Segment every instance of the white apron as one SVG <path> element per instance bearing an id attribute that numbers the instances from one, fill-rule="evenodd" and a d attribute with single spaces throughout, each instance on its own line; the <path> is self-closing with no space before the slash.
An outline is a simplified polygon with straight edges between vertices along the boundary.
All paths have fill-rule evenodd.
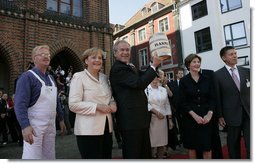
<path id="1" fill-rule="evenodd" d="M 50 80 L 53 86 L 46 86 L 44 81 L 35 73 L 31 70 L 29 70 L 41 83 L 42 84 L 41 91 L 40 95 L 37 101 L 32 107 L 28 108 L 28 116 L 30 123 L 35 132 L 36 136 L 37 137 L 33 136 L 34 142 L 31 146 L 29 143 L 24 141 L 23 152 L 22 159 L 55 159 L 55 140 L 56 132 L 55 123 L 56 113 L 57 93 L 57 89 L 54 83 L 50 77 Z"/>

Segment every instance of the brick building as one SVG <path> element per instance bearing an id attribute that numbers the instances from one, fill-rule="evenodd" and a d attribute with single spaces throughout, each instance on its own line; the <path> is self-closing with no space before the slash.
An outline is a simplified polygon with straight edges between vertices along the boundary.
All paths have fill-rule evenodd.
<path id="1" fill-rule="evenodd" d="M 45 44 L 49 45 L 51 50 L 51 64 L 53 69 L 56 69 L 59 64 L 67 73 L 67 69 L 72 65 L 74 72 L 80 71 L 84 69 L 83 63 L 80 59 L 82 52 L 87 49 L 94 46 L 101 48 L 105 53 L 104 72 L 108 75 L 111 63 L 111 59 L 110 55 L 112 44 L 112 35 L 113 31 L 109 22 L 109 0 L 25 0 L 1 0 L 0 3 L 0 83 L 0 90 L 12 94 L 14 90 L 14 80 L 26 69 L 27 65 L 31 60 L 31 52 L 34 47 L 38 45 Z"/>

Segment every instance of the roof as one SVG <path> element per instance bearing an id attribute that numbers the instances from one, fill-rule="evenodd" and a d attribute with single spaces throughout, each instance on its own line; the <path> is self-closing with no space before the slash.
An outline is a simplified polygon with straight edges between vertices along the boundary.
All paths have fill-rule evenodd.
<path id="1" fill-rule="evenodd" d="M 137 13 L 128 20 L 124 25 L 126 27 L 130 26 L 148 17 L 153 14 L 151 11 L 151 7 L 155 4 L 153 3 L 158 3 L 163 5 L 164 6 L 163 8 L 172 4 L 173 4 L 172 0 L 151 0 L 146 4 L 138 11 L 137 12 Z"/>

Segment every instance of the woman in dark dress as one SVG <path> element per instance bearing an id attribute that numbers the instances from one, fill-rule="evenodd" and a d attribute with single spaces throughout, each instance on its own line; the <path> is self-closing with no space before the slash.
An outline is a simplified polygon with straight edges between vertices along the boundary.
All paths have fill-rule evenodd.
<path id="1" fill-rule="evenodd" d="M 184 147 L 188 149 L 189 154 L 189 158 L 193 159 L 197 158 L 196 152 L 197 150 L 203 152 L 203 159 L 211 159 L 212 157 L 211 149 L 212 145 L 212 118 L 215 107 L 214 97 L 213 90 L 213 81 L 208 77 L 202 74 L 200 70 L 201 62 L 201 57 L 195 54 L 189 54 L 185 59 L 185 66 L 190 72 L 180 80 L 179 90 L 180 89 L 180 102 L 181 109 L 183 116 L 183 129 L 183 141 Z"/>

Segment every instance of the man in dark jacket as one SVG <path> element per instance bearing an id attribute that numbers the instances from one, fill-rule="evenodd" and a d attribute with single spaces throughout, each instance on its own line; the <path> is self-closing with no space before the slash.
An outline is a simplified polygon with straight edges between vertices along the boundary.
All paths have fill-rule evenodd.
<path id="1" fill-rule="evenodd" d="M 131 55 L 130 52 L 130 44 L 123 40 L 119 40 L 114 44 L 113 49 L 116 59 L 116 61 L 113 65 L 110 72 L 110 80 L 112 88 L 114 98 L 117 103 L 117 109 L 116 115 L 117 125 L 120 130 L 123 144 L 122 147 L 123 158 L 134 159 L 146 159 L 151 158 L 151 146 L 150 142 L 149 133 L 150 115 L 148 111 L 148 102 L 144 90 L 157 75 L 156 71 L 156 67 L 162 62 L 158 57 L 154 56 L 152 61 L 153 61 L 149 68 L 144 72 L 142 73 L 136 70 L 136 68 L 130 63 L 129 63 Z"/>

